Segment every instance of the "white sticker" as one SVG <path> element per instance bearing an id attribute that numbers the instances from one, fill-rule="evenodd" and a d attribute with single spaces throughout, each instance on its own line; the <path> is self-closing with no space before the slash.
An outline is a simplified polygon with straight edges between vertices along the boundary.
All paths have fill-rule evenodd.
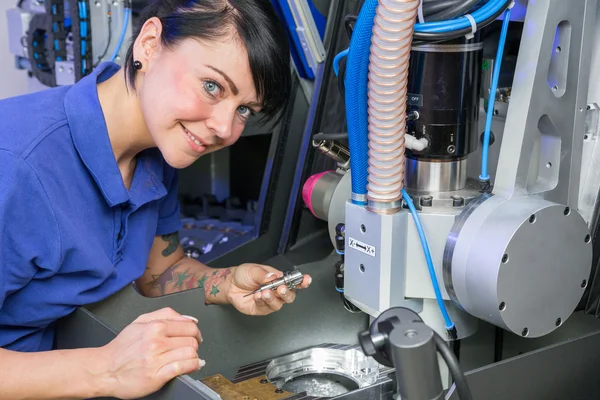
<path id="1" fill-rule="evenodd" d="M 376 255 L 376 251 L 375 247 L 361 242 L 357 240 L 350 237 L 349 238 L 349 247 L 362 252 L 370 256 L 375 257 Z"/>

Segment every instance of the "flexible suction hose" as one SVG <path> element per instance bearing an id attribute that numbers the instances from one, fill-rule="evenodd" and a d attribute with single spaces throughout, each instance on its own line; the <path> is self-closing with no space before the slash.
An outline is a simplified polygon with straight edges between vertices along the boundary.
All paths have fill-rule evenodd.
<path id="1" fill-rule="evenodd" d="M 376 212 L 393 212 L 399 210 L 404 180 L 406 104 L 408 73 L 412 38 L 420 0 L 381 0 L 376 12 L 372 40 L 368 80 L 369 147 L 368 170 L 368 192 L 369 208 Z M 388 203 L 396 203 L 395 206 Z"/>

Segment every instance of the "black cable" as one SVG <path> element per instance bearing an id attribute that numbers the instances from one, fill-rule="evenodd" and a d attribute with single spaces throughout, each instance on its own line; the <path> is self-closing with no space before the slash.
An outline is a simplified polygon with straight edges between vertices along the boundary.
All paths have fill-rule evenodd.
<path id="1" fill-rule="evenodd" d="M 108 41 L 106 46 L 103 52 L 98 58 L 97 62 L 94 64 L 94 68 L 98 66 L 103 58 L 105 57 L 107 53 L 111 43 L 112 37 L 112 26 L 111 22 L 112 18 L 109 9 L 108 20 Z"/>
<path id="2" fill-rule="evenodd" d="M 354 28 L 354 24 L 356 23 L 357 19 L 357 15 L 349 14 L 344 17 L 344 25 L 349 38 L 352 36 Z"/>
<path id="3" fill-rule="evenodd" d="M 344 293 L 340 292 L 340 294 L 344 307 L 348 312 L 356 314 L 361 313 L 362 313 L 362 311 L 351 303 L 345 298 Z"/>
<path id="4" fill-rule="evenodd" d="M 458 395 L 460 400 L 473 400 L 473 398 L 468 383 L 464 374 L 461 369 L 459 364 L 451 349 L 447 345 L 446 343 L 437 332 L 433 331 L 434 335 L 434 341 L 439 352 L 446 363 L 455 384 Z"/>
<path id="5" fill-rule="evenodd" d="M 314 135 L 313 136 L 313 140 L 343 140 L 348 139 L 348 134 L 347 132 L 345 133 L 318 133 Z"/>
<path id="6" fill-rule="evenodd" d="M 345 96 L 345 77 L 347 62 L 347 57 L 344 57 L 340 60 L 339 65 L 339 69 L 337 79 L 338 87 L 343 99 Z"/>
<path id="7" fill-rule="evenodd" d="M 494 356 L 494 361 L 495 363 L 503 360 L 503 341 L 504 331 L 501 327 L 496 327 L 495 330 L 495 335 Z"/>
<path id="8" fill-rule="evenodd" d="M 463 14 L 471 9 L 476 6 L 479 0 L 464 0 L 459 4 L 455 6 L 449 7 L 444 10 L 429 16 L 423 16 L 427 22 L 432 21 L 450 20 L 463 15 Z"/>
<path id="9" fill-rule="evenodd" d="M 461 29 L 449 32 L 436 33 L 422 32 L 414 32 L 413 38 L 422 41 L 438 41 L 442 40 L 444 41 L 456 39 L 466 35 L 472 32 L 471 27 Z M 504 6 L 503 6 L 498 10 L 492 16 L 476 25 L 478 31 L 489 25 L 493 22 L 509 7 L 513 0 L 507 0 Z"/>
<path id="10" fill-rule="evenodd" d="M 423 4 L 423 13 L 424 17 L 429 16 L 442 11 L 450 7 L 459 5 L 465 0 L 440 0 L 436 1 L 430 2 Z"/>

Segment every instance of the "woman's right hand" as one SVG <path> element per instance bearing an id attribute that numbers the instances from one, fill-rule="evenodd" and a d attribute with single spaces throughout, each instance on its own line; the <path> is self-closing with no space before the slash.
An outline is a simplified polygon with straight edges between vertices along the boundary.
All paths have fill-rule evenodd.
<path id="1" fill-rule="evenodd" d="M 105 346 L 99 349 L 102 380 L 111 397 L 126 399 L 143 397 L 157 391 L 173 378 L 183 374 L 188 374 L 198 370 L 205 365 L 204 361 L 199 359 L 197 352 L 202 339 L 197 324 L 197 320 L 181 315 L 168 307 L 151 313 L 142 315 L 124 329 L 115 339 Z"/>

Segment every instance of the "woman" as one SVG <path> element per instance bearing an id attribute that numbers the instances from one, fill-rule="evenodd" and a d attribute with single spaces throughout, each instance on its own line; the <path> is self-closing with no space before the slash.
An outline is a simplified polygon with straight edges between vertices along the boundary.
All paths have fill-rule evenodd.
<path id="1" fill-rule="evenodd" d="M 291 79 L 286 34 L 268 0 L 156 0 L 144 11 L 123 69 L 107 62 L 72 87 L 63 87 L 0 102 L 0 327 L 0 397 L 37 399 L 106 397 L 136 398 L 152 393 L 174 377 L 193 372 L 205 364 L 196 354 L 201 337 L 196 320 L 166 308 L 140 317 L 103 348 L 52 351 L 55 322 L 81 305 L 100 301 L 134 282 L 143 295 L 154 296 L 203 287 L 207 304 L 231 304 L 244 314 L 266 315 L 293 301 L 296 294 L 281 287 L 274 293 L 244 297 L 260 285 L 282 274 L 271 267 L 249 264 L 217 271 L 184 256 L 176 234 L 180 227 L 176 169 L 187 167 L 201 156 L 236 143 L 249 117 L 260 112 L 266 119 L 277 118 L 287 103 Z M 305 288 L 311 283 L 307 276 L 300 287 Z"/>

